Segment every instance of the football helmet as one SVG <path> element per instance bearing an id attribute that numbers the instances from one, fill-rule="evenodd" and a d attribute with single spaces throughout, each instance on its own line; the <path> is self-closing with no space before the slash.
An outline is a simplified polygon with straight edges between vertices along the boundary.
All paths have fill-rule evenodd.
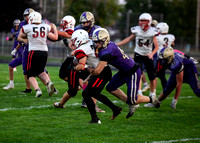
<path id="1" fill-rule="evenodd" d="M 59 27 L 60 25 L 60 29 L 65 30 L 67 28 L 73 28 L 73 30 L 76 22 L 76 21 L 74 17 L 69 15 L 65 16 L 61 21 Z"/>
<path id="2" fill-rule="evenodd" d="M 81 23 L 83 27 L 83 29 L 87 30 L 93 26 L 95 22 L 94 15 L 90 12 L 83 12 L 80 17 L 80 25 Z M 83 24 L 86 22 L 90 22 L 90 25 L 88 26 L 84 26 Z"/>
<path id="3" fill-rule="evenodd" d="M 81 45 L 86 43 L 89 42 L 89 37 L 88 32 L 82 29 L 77 29 L 79 30 L 74 31 L 71 38 L 72 46 L 75 46 L 77 48 L 81 46 Z"/>
<path id="4" fill-rule="evenodd" d="M 13 23 L 14 28 L 15 26 L 19 26 L 20 22 L 20 20 L 19 19 L 15 19 Z"/>
<path id="5" fill-rule="evenodd" d="M 139 26 L 143 29 L 141 30 L 147 29 L 151 26 L 152 20 L 152 16 L 148 13 L 144 13 L 140 15 L 139 20 Z"/>
<path id="6" fill-rule="evenodd" d="M 159 22 L 161 23 L 158 23 L 157 27 L 156 25 L 157 29 L 161 32 L 159 33 L 165 34 L 163 33 L 168 33 L 169 29 L 169 28 L 168 24 L 164 22 Z"/>
<path id="7" fill-rule="evenodd" d="M 103 43 L 103 45 L 102 45 L 104 49 L 109 43 L 110 41 L 110 36 L 108 32 L 105 28 L 98 28 L 94 30 L 93 34 L 92 39 L 94 43 L 97 42 L 102 41 Z"/>
<path id="8" fill-rule="evenodd" d="M 166 47 L 162 49 L 161 50 L 159 54 L 159 59 L 163 60 L 169 64 L 171 63 L 174 58 L 174 49 L 172 47 L 168 46 L 169 47 Z"/>
<path id="9" fill-rule="evenodd" d="M 156 27 L 158 23 L 157 20 L 152 20 L 151 26 L 154 27 Z"/>
<path id="10" fill-rule="evenodd" d="M 28 18 L 29 19 L 28 23 L 30 24 L 35 23 L 41 23 L 42 21 L 42 17 L 40 13 L 35 11 L 33 12 L 31 12 Z"/>
<path id="11" fill-rule="evenodd" d="M 26 16 L 28 15 L 32 12 L 33 12 L 35 11 L 31 8 L 27 8 L 24 12 L 23 14 L 24 18 L 24 20 L 28 22 L 28 20 Z"/>

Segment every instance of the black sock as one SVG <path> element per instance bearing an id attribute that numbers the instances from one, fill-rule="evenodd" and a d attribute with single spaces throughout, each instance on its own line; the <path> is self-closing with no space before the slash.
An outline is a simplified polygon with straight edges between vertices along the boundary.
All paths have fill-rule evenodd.
<path id="1" fill-rule="evenodd" d="M 148 103 L 152 103 L 152 97 L 148 97 L 150 98 L 150 102 Z"/>

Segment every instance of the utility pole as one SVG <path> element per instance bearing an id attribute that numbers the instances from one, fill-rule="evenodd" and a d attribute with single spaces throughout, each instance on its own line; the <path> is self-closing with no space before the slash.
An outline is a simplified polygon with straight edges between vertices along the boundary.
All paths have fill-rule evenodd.
<path id="1" fill-rule="evenodd" d="M 126 14 L 126 37 L 130 36 L 129 35 L 129 31 L 130 19 L 130 14 L 133 12 L 131 11 L 133 10 L 129 9 Z"/>
<path id="2" fill-rule="evenodd" d="M 199 15 L 200 11 L 200 0 L 197 0 L 197 11 L 196 24 L 196 52 L 198 52 L 199 48 L 198 50 L 199 46 L 199 23 L 200 15 L 199 17 L 200 13 Z"/>
<path id="3" fill-rule="evenodd" d="M 56 23 L 58 24 L 60 20 L 60 10 L 61 8 L 60 4 L 60 0 L 57 0 L 57 14 Z"/>

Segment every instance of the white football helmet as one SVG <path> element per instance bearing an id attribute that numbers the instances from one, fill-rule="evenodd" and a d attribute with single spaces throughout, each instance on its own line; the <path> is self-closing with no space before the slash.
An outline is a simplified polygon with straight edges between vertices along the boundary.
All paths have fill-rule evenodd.
<path id="1" fill-rule="evenodd" d="M 33 12 L 31 12 L 29 16 L 29 21 L 28 22 L 29 24 L 36 23 L 41 23 L 42 21 L 42 17 L 40 13 L 35 11 Z"/>
<path id="2" fill-rule="evenodd" d="M 86 43 L 89 42 L 90 39 L 89 38 L 88 32 L 82 29 L 77 29 L 79 30 L 74 31 L 71 38 L 72 46 L 75 46 L 77 48 L 81 46 L 81 45 Z"/>
<path id="3" fill-rule="evenodd" d="M 15 26 L 19 26 L 20 22 L 20 20 L 19 19 L 15 19 L 13 23 L 14 28 Z"/>
<path id="4" fill-rule="evenodd" d="M 65 30 L 66 28 L 70 28 L 74 29 L 74 28 L 76 21 L 74 17 L 69 15 L 68 15 L 64 17 L 63 18 L 61 21 L 59 27 L 60 25 L 60 29 Z"/>
<path id="5" fill-rule="evenodd" d="M 166 61 L 169 65 L 170 64 L 174 58 L 174 49 L 172 47 L 168 46 L 169 47 L 166 47 L 162 49 L 161 50 L 159 54 L 159 59 Z"/>
<path id="6" fill-rule="evenodd" d="M 30 14 L 32 12 L 33 12 L 35 11 L 31 8 L 27 8 L 24 12 L 23 14 L 24 20 L 28 22 L 28 20 L 26 16 Z"/>
<path id="7" fill-rule="evenodd" d="M 103 46 L 104 48 L 109 44 L 110 40 L 110 36 L 108 32 L 105 28 L 98 28 L 94 30 L 93 34 L 92 39 L 94 43 L 100 41 L 104 42 L 103 43 Z"/>
<path id="8" fill-rule="evenodd" d="M 90 25 L 88 26 L 84 26 L 86 27 L 83 26 L 83 30 L 84 29 L 87 30 L 94 25 L 95 21 L 94 16 L 92 13 L 87 11 L 88 12 L 83 12 L 80 17 L 80 22 L 82 25 L 84 24 L 82 23 L 89 22 L 90 22 Z"/>
<path id="9" fill-rule="evenodd" d="M 152 16 L 148 13 L 144 13 L 140 15 L 139 20 L 139 25 L 143 30 L 150 27 L 152 22 Z M 146 20 L 146 22 L 143 22 L 141 21 Z"/>
<path id="10" fill-rule="evenodd" d="M 159 24 L 155 27 L 161 32 L 159 33 L 165 34 L 163 33 L 168 33 L 169 29 L 169 28 L 168 24 L 164 22 L 162 22 L 158 23 Z"/>

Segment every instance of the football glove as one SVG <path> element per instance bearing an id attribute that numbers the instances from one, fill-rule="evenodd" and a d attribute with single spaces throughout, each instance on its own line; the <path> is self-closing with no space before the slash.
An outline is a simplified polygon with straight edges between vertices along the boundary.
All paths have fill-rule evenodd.
<path id="1" fill-rule="evenodd" d="M 11 55 L 15 55 L 15 54 L 17 51 L 15 48 L 11 53 Z"/>

